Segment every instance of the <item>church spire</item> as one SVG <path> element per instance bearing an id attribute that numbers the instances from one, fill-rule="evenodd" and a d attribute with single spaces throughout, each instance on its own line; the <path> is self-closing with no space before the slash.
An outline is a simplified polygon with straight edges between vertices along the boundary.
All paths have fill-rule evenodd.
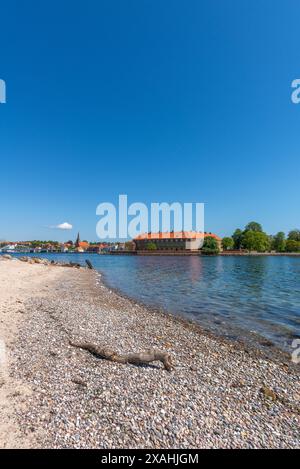
<path id="1" fill-rule="evenodd" d="M 75 243 L 75 247 L 79 247 L 80 241 L 81 243 L 80 238 L 80 234 L 78 231 L 78 235 Z"/>

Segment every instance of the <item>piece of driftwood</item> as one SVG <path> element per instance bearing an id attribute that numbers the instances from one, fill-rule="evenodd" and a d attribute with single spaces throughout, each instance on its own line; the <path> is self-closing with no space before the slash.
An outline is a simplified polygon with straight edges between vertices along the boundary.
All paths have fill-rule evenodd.
<path id="1" fill-rule="evenodd" d="M 119 363 L 125 364 L 127 363 L 137 365 L 143 365 L 148 364 L 155 361 L 159 361 L 163 363 L 164 367 L 167 371 L 171 371 L 172 367 L 171 357 L 168 353 L 155 350 L 149 350 L 144 352 L 138 353 L 120 354 L 107 347 L 100 347 L 96 345 L 89 342 L 75 342 L 70 340 L 69 342 L 71 346 L 83 349 L 88 351 L 96 357 Z"/>
<path id="2" fill-rule="evenodd" d="M 85 261 L 89 269 L 93 270 L 93 266 L 92 263 L 88 260 Z"/>

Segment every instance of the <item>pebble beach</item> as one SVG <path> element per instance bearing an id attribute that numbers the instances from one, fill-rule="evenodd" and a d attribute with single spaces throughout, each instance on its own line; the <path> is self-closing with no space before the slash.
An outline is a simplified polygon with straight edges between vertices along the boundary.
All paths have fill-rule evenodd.
<path id="1" fill-rule="evenodd" d="M 0 340 L 6 351 L 0 362 L 0 392 L 1 406 L 0 447 L 65 448 L 294 448 L 300 447 L 299 366 L 277 357 L 273 360 L 262 353 L 205 333 L 200 326 L 148 308 L 122 296 L 106 287 L 97 272 L 83 268 L 28 264 L 18 260 L 0 259 Z M 101 359 L 84 350 L 72 346 L 69 340 L 86 341 L 108 347 L 119 353 L 141 352 L 153 349 L 168 352 L 172 358 L 173 369 L 167 372 L 159 361 L 144 366 L 116 363 Z"/>

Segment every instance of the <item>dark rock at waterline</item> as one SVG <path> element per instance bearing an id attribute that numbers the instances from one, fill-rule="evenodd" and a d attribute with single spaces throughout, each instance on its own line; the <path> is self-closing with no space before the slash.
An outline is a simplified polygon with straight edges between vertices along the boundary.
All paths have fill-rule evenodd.
<path id="1" fill-rule="evenodd" d="M 73 267 L 80 268 L 81 266 L 81 264 L 72 262 L 69 263 L 64 265 L 68 267 Z"/>
<path id="2" fill-rule="evenodd" d="M 33 257 L 29 257 L 23 256 L 19 258 L 19 261 L 28 263 L 33 264 L 52 265 L 65 267 L 80 268 L 82 264 L 72 262 L 66 263 L 60 263 L 53 260 L 49 260 L 45 258 Z"/>
<path id="3" fill-rule="evenodd" d="M 12 258 L 12 256 L 7 254 L 5 254 L 3 255 L 2 256 L 3 259 L 11 260 Z"/>
<path id="4" fill-rule="evenodd" d="M 260 340 L 260 345 L 264 346 L 265 347 L 273 347 L 274 345 L 271 341 L 267 340 L 262 340 L 261 342 Z"/>

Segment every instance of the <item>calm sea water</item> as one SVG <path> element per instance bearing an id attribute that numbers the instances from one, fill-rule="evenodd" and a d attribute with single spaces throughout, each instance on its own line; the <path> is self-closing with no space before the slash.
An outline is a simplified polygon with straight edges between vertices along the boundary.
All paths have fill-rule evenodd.
<path id="1" fill-rule="evenodd" d="M 256 332 L 283 349 L 290 350 L 292 341 L 296 337 L 300 337 L 300 258 L 285 257 L 160 257 L 93 255 L 82 254 L 68 255 L 52 254 L 45 257 L 66 261 L 75 261 L 84 264 L 85 259 L 90 259 L 96 269 L 101 272 L 107 284 L 127 295 L 149 305 L 165 309 L 172 313 L 182 315 L 197 321 L 204 327 L 224 335 L 234 335 L 239 330 Z"/>

